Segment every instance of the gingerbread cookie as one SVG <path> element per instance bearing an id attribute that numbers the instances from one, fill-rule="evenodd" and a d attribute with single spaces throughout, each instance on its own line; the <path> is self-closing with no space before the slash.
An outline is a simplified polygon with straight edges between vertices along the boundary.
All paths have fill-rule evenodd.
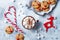
<path id="1" fill-rule="evenodd" d="M 32 2 L 32 6 L 35 10 L 36 8 L 36 11 L 41 11 L 41 3 L 39 1 L 35 0 Z"/>
<path id="2" fill-rule="evenodd" d="M 16 40 L 24 40 L 24 35 L 22 34 L 17 34 L 16 36 Z"/>
<path id="3" fill-rule="evenodd" d="M 51 5 L 56 4 L 56 0 L 47 0 L 48 2 L 48 4 L 53 4 Z"/>
<path id="4" fill-rule="evenodd" d="M 50 11 L 49 10 L 49 5 L 47 1 L 42 1 L 41 3 L 41 7 L 44 12 Z"/>
<path id="5" fill-rule="evenodd" d="M 49 14 L 48 13 L 52 11 L 52 10 L 55 6 L 57 2 L 57 0 L 33 0 L 32 3 L 31 3 L 33 8 L 31 9 L 34 9 L 37 13 L 35 14 L 40 15 L 44 15 L 45 13 Z M 39 12 L 40 12 L 40 13 L 39 14 Z"/>
<path id="6" fill-rule="evenodd" d="M 24 28 L 28 29 L 32 29 L 35 25 L 35 19 L 33 18 L 34 17 L 28 16 L 24 18 L 23 17 L 22 24 L 24 27 Z"/>
<path id="7" fill-rule="evenodd" d="M 12 34 L 14 30 L 12 26 L 8 26 L 5 28 L 5 32 L 8 34 Z"/>
<path id="8" fill-rule="evenodd" d="M 40 12 L 43 10 L 41 8 L 37 8 L 36 10 L 35 8 L 35 11 Z"/>

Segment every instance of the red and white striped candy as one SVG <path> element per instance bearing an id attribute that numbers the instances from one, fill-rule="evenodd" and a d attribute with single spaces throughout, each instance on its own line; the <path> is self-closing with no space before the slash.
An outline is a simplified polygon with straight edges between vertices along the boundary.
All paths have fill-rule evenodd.
<path id="1" fill-rule="evenodd" d="M 7 19 L 8 22 L 10 22 L 16 28 L 17 31 L 21 32 L 21 33 L 25 33 L 17 26 L 17 19 L 16 19 L 16 8 L 14 6 L 11 6 L 9 7 L 8 12 L 4 13 L 4 16 Z M 11 21 L 10 18 L 7 17 L 8 14 L 11 14 L 11 12 L 10 12 L 11 9 L 14 9 L 14 22 Z M 15 23 L 14 23 L 15 22 Z"/>

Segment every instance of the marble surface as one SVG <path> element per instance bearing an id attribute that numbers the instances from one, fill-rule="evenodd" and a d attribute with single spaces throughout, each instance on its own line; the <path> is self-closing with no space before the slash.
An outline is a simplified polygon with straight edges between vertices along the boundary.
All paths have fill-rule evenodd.
<path id="1" fill-rule="evenodd" d="M 15 37 L 15 35 L 19 33 L 20 32 L 15 32 L 15 30 L 12 34 L 8 35 L 10 34 L 6 34 L 5 29 L 6 26 L 11 25 L 4 17 L 4 14 L 7 10 L 9 6 L 15 6 L 17 11 L 16 10 L 17 16 L 17 25 L 25 32 L 24 37 L 25 35 L 25 39 L 23 40 L 60 40 L 60 0 L 57 0 L 57 4 L 53 11 L 52 11 L 48 14 L 47 14 L 44 16 L 40 16 L 36 14 L 35 13 L 34 11 L 30 9 L 30 3 L 28 3 L 32 0 L 1 0 L 0 3 L 0 40 L 16 40 Z M 22 19 L 26 16 L 31 16 L 35 18 L 35 20 L 39 20 L 40 22 L 38 27 L 37 25 L 37 29 L 28 30 L 23 27 L 22 24 Z M 56 28 L 57 29 L 51 28 L 49 29 L 47 33 L 46 33 L 45 29 L 43 25 L 44 23 L 47 19 L 48 18 L 51 16 L 49 14 L 53 15 L 56 19 L 54 20 L 54 24 Z M 13 14 L 12 16 L 10 15 L 8 15 L 8 17 L 11 16 L 11 17 L 9 18 L 13 19 L 11 20 L 14 21 L 13 18 Z M 26 6 L 26 4 L 27 4 L 27 5 Z M 40 28 L 41 28 L 41 29 L 40 30 Z"/>

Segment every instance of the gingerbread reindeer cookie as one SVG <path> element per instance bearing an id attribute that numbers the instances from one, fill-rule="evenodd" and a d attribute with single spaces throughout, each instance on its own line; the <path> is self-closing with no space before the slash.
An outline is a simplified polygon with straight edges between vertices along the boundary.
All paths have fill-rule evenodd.
<path id="1" fill-rule="evenodd" d="M 42 10 L 46 12 L 49 11 L 49 5 L 47 1 L 43 1 L 42 0 L 41 5 Z"/>
<path id="2" fill-rule="evenodd" d="M 37 12 L 41 11 L 41 3 L 39 1 L 35 0 L 32 2 L 32 7 L 37 11 L 39 11 Z"/>
<path id="3" fill-rule="evenodd" d="M 8 34 L 12 34 L 14 30 L 12 26 L 8 26 L 5 28 L 5 32 Z"/>
<path id="4" fill-rule="evenodd" d="M 16 40 L 24 40 L 24 35 L 22 34 L 17 34 L 16 36 Z"/>
<path id="5" fill-rule="evenodd" d="M 32 9 L 34 9 L 35 10 L 37 15 L 42 15 L 42 16 L 46 13 L 47 14 L 52 11 L 55 7 L 57 2 L 57 0 L 33 0 L 31 4 L 32 4 Z"/>
<path id="6" fill-rule="evenodd" d="M 56 4 L 56 0 L 47 0 L 48 2 L 48 4 L 52 4 L 52 5 Z"/>

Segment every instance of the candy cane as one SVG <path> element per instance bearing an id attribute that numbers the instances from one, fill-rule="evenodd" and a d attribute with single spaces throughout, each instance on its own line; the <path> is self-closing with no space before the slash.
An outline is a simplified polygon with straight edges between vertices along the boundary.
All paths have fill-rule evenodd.
<path id="1" fill-rule="evenodd" d="M 10 11 L 13 7 L 14 11 L 14 15 L 15 19 L 14 17 L 14 22 L 17 23 L 16 16 L 16 10 L 14 6 L 10 6 L 12 7 L 9 7 L 8 11 Z"/>
<path id="2" fill-rule="evenodd" d="M 10 22 L 17 29 L 17 31 L 21 32 L 21 33 L 25 33 L 17 26 L 17 19 L 16 19 L 16 8 L 14 6 L 9 7 L 8 12 L 4 13 L 4 16 L 8 20 L 8 22 Z M 14 9 L 14 22 L 13 22 L 7 17 L 7 14 L 11 14 L 10 10 L 13 8 Z M 15 22 L 15 23 L 14 23 Z"/>

